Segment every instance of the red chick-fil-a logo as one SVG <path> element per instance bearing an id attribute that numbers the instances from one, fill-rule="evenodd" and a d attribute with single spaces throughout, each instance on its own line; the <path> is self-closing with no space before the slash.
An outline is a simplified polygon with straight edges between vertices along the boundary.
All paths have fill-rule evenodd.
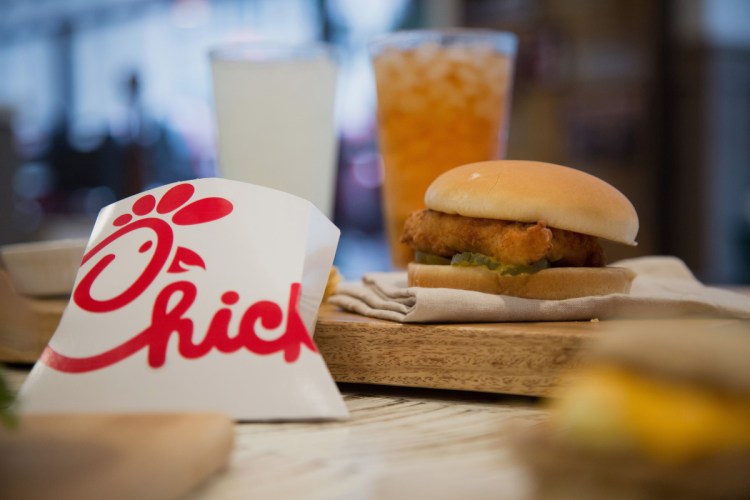
<path id="1" fill-rule="evenodd" d="M 207 269 L 204 260 L 194 251 L 179 245 L 173 252 L 174 236 L 172 226 L 153 212 L 167 218 L 171 213 L 171 223 L 177 226 L 186 226 L 206 223 L 220 219 L 230 214 L 234 207 L 229 200 L 219 197 L 202 198 L 188 204 L 196 189 L 188 182 L 172 186 L 158 201 L 151 193 L 141 196 L 132 205 L 132 212 L 121 215 L 114 220 L 113 225 L 117 229 L 85 254 L 82 260 L 83 265 L 98 258 L 74 289 L 72 299 L 81 309 L 93 313 L 108 313 L 125 307 L 143 294 L 165 268 L 167 273 L 181 273 L 187 270 L 185 265 Z M 47 346 L 40 359 L 47 365 L 62 372 L 75 373 L 90 372 L 118 363 L 144 348 L 148 350 L 148 363 L 153 368 L 159 368 L 165 364 L 168 341 L 173 334 L 178 335 L 178 353 L 186 359 L 200 358 L 215 349 L 223 353 L 232 353 L 244 348 L 253 353 L 263 355 L 283 352 L 285 361 L 291 363 L 297 360 L 303 344 L 313 352 L 317 350 L 297 310 L 301 290 L 299 282 L 291 284 L 284 331 L 277 339 L 265 340 L 256 334 L 257 323 L 270 330 L 281 327 L 284 317 L 283 309 L 276 302 L 260 301 L 249 306 L 240 319 L 237 334 L 230 337 L 229 326 L 232 316 L 231 307 L 221 307 L 213 315 L 202 341 L 193 342 L 194 323 L 187 315 L 197 296 L 197 286 L 190 281 L 180 280 L 168 284 L 157 294 L 152 308 L 150 325 L 120 345 L 101 353 L 85 357 L 70 357 Z M 141 254 L 153 249 L 153 254 L 143 270 L 123 291 L 110 297 L 94 297 L 92 289 L 102 274 L 116 259 L 116 255 L 104 251 L 124 236 L 142 228 L 153 231 L 154 241 L 148 239 L 137 249 Z M 224 306 L 232 306 L 238 303 L 240 297 L 236 291 L 227 291 L 220 297 Z"/>

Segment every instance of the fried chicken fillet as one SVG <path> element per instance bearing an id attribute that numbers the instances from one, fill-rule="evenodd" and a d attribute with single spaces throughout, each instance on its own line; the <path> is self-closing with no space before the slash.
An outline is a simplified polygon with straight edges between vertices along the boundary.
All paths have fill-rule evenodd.
<path id="1" fill-rule="evenodd" d="M 490 256 L 504 263 L 518 265 L 530 265 L 543 259 L 547 260 L 552 267 L 600 267 L 604 265 L 603 251 L 596 237 L 549 227 L 542 220 L 534 224 L 483 218 L 472 218 L 425 209 L 414 213 L 407 219 L 401 241 L 417 251 L 449 258 L 455 254 L 463 252 L 472 252 Z"/>

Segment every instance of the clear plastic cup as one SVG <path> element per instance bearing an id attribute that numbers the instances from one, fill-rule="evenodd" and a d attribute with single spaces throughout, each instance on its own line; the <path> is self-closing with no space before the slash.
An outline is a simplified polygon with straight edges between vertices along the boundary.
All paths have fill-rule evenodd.
<path id="1" fill-rule="evenodd" d="M 394 267 L 404 267 L 413 257 L 410 249 L 399 242 L 404 222 L 411 212 L 424 208 L 424 194 L 430 183 L 443 172 L 466 163 L 503 158 L 506 148 L 513 76 L 517 39 L 513 33 L 484 30 L 463 29 L 440 31 L 404 31 L 385 35 L 372 41 L 369 47 L 376 80 L 379 147 L 384 162 L 385 174 L 383 189 L 384 219 Z"/>

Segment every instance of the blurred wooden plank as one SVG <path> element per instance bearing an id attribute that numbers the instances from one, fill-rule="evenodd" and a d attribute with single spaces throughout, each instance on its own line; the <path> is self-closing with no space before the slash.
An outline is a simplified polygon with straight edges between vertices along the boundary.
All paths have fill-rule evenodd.
<path id="1" fill-rule="evenodd" d="M 101 498 L 116 499 L 144 498 L 174 499 L 183 496 L 225 465 L 232 449 L 234 437 L 233 422 L 226 416 L 215 414 L 135 414 L 129 415 L 73 414 L 55 415 L 24 415 L 16 429 L 5 429 L 0 426 L 0 481 L 4 497 L 21 500 L 42 498 L 73 499 Z"/>
<path id="2" fill-rule="evenodd" d="M 10 279 L 5 271 L 0 268 L 0 361 L 7 362 L 30 363 L 35 362 L 56 329 L 63 311 L 67 304 L 67 299 L 35 299 L 19 296 L 13 289 Z"/>

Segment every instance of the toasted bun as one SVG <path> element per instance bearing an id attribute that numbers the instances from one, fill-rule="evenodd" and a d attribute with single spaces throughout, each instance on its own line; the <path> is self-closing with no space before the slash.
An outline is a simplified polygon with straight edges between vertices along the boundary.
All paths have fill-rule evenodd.
<path id="1" fill-rule="evenodd" d="M 469 217 L 508 220 L 533 223 L 542 220 L 552 227 L 603 238 L 634 246 L 639 226 L 638 216 L 632 204 L 622 193 L 601 179 L 575 169 L 542 162 L 502 160 L 474 163 L 455 168 L 439 176 L 429 187 L 425 195 L 425 205 L 432 210 Z"/>
<path id="2" fill-rule="evenodd" d="M 665 378 L 680 383 L 711 388 L 724 392 L 750 396 L 750 323 L 730 323 L 718 321 L 707 324 L 684 323 L 670 328 L 664 326 L 632 328 L 609 331 L 603 336 L 596 348 L 591 351 L 592 360 L 624 367 L 647 376 Z"/>
<path id="3" fill-rule="evenodd" d="M 408 267 L 408 285 L 417 287 L 440 288 L 453 288 L 533 299 L 555 300 L 629 292 L 634 273 L 628 269 L 612 267 L 596 268 L 580 268 L 566 267 L 546 269 L 532 274 L 524 274 L 513 276 L 503 275 L 480 266 L 472 267 L 467 266 L 433 265 L 410 263 Z"/>

